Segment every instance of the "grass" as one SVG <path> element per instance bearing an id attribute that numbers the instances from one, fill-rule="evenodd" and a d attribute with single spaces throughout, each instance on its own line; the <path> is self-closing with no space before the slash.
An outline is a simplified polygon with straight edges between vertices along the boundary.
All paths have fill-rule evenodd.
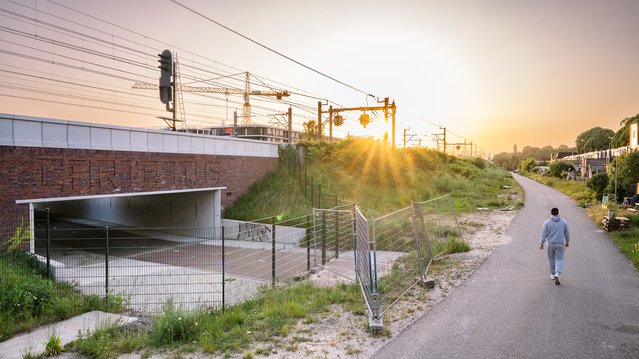
<path id="1" fill-rule="evenodd" d="M 305 282 L 283 287 L 263 287 L 257 299 L 241 303 L 225 310 L 186 312 L 173 307 L 172 303 L 167 303 L 162 314 L 156 317 L 149 327 L 104 327 L 92 334 L 84 333 L 69 348 L 94 358 L 113 358 L 122 353 L 127 353 L 146 348 L 150 350 L 171 350 L 179 353 L 192 352 L 198 350 L 211 354 L 226 356 L 243 352 L 247 355 L 266 355 L 269 351 L 259 344 L 269 343 L 267 347 L 281 345 L 283 350 L 294 351 L 298 348 L 297 343 L 309 340 L 297 335 L 286 340 L 295 326 L 305 321 L 306 317 L 318 317 L 331 314 L 331 306 L 340 305 L 346 310 L 364 316 L 367 312 L 362 301 L 359 288 L 356 284 L 338 286 L 333 288 L 319 288 Z M 257 348 L 254 353 L 251 348 Z"/>
<path id="2" fill-rule="evenodd" d="M 0 341 L 4 341 L 18 333 L 30 330 L 41 325 L 66 319 L 91 310 L 100 310 L 112 312 L 121 312 L 124 308 L 122 296 L 109 296 L 107 300 L 96 296 L 84 296 L 70 284 L 63 282 L 53 282 L 45 278 L 43 272 L 39 267 L 36 258 L 28 253 L 20 252 L 6 252 L 0 254 Z"/>

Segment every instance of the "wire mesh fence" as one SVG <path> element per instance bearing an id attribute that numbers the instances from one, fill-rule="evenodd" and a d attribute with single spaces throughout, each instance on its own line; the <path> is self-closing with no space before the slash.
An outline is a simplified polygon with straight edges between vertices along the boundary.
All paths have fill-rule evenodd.
<path id="1" fill-rule="evenodd" d="M 365 218 L 357 211 L 356 261 L 358 278 L 371 314 L 371 326 L 380 326 L 383 315 L 403 296 L 417 284 L 425 278 L 430 264 L 437 254 L 432 251 L 444 250 L 450 238 L 461 238 L 461 234 L 452 202 L 449 194 L 435 199 L 423 202 L 415 202 L 411 206 L 372 220 L 372 239 L 368 240 L 368 225 Z"/>

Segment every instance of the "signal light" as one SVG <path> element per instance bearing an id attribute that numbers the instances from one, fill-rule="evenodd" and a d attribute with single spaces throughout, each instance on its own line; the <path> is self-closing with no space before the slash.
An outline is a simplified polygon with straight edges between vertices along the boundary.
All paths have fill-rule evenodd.
<path id="1" fill-rule="evenodd" d="M 172 55 L 170 50 L 165 50 L 159 55 L 159 60 L 160 66 L 158 66 L 161 70 L 160 74 L 159 83 L 159 93 L 161 102 L 168 105 L 169 102 L 172 101 L 172 93 L 171 89 L 172 83 L 171 79 L 173 71 Z"/>
<path id="2" fill-rule="evenodd" d="M 335 115 L 333 118 L 333 125 L 338 127 L 342 125 L 344 123 L 344 119 L 343 116 L 339 115 Z"/>
<path id="3" fill-rule="evenodd" d="M 360 114 L 359 120 L 360 124 L 365 128 L 370 122 L 370 117 L 368 114 L 364 113 L 361 116 Z"/>

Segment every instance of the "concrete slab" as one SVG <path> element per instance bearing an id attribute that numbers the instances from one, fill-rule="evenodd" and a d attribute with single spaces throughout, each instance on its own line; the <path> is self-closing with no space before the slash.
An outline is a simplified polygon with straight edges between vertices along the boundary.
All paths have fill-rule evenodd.
<path id="1" fill-rule="evenodd" d="M 27 353 L 37 357 L 45 352 L 45 345 L 52 335 L 56 335 L 60 337 L 63 346 L 75 340 L 79 332 L 86 333 L 87 331 L 92 332 L 103 326 L 112 325 L 123 325 L 137 321 L 137 318 L 97 311 L 92 311 L 63 321 L 45 326 L 28 333 L 21 334 L 1 343 L 0 344 L 0 358 L 12 359 L 24 357 Z"/>

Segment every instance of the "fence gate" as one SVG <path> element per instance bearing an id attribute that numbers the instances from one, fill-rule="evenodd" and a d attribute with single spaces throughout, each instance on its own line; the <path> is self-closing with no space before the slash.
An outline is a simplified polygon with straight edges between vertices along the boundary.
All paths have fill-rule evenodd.
<path id="1" fill-rule="evenodd" d="M 315 269 L 324 269 L 326 265 L 330 260 L 337 259 L 346 255 L 353 259 L 354 237 L 354 228 L 353 213 L 351 210 L 339 209 L 321 209 L 313 208 L 313 222 L 312 227 L 313 239 L 311 245 L 313 256 L 313 265 Z"/>

